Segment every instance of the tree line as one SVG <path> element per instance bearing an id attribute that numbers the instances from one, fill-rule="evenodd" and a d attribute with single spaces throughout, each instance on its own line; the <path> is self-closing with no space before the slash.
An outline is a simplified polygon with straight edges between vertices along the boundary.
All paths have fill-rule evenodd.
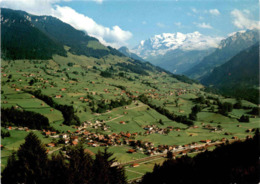
<path id="1" fill-rule="evenodd" d="M 17 153 L 13 152 L 9 159 L 6 167 L 2 173 L 2 184 L 31 183 L 44 184 L 48 183 L 55 184 L 103 184 L 126 184 L 126 179 L 124 169 L 117 166 L 111 167 L 116 160 L 112 156 L 113 154 L 106 149 L 102 152 L 99 151 L 94 158 L 85 151 L 82 144 L 67 149 L 66 156 L 61 152 L 49 158 L 45 147 L 41 142 L 39 138 L 31 131 L 25 139 L 25 143 L 21 145 Z"/>
<path id="2" fill-rule="evenodd" d="M 62 112 L 62 113 L 64 120 L 63 124 L 68 125 L 80 125 L 80 121 L 77 115 L 75 115 L 75 112 L 73 106 L 57 104 L 52 98 L 53 97 L 46 96 L 48 95 L 43 95 L 41 92 L 41 90 L 36 90 L 38 91 L 25 91 L 31 94 L 40 99 L 50 106 Z"/>
<path id="3" fill-rule="evenodd" d="M 211 152 L 207 151 L 201 153 L 192 158 L 187 156 L 175 159 L 170 158 L 161 165 L 155 165 L 153 171 L 144 175 L 142 179 L 142 184 L 148 184 L 152 183 L 163 184 L 180 183 L 184 184 L 210 183 L 214 184 L 225 183 L 257 183 L 260 181 L 259 154 L 260 156 L 259 142 L 260 138 L 258 130 L 253 139 L 248 139 L 243 142 L 236 142 L 231 144 L 222 145 Z"/>
<path id="4" fill-rule="evenodd" d="M 163 115 L 164 115 L 171 120 L 188 125 L 189 126 L 195 125 L 194 124 L 194 122 L 186 116 L 184 115 L 177 115 L 171 112 L 167 109 L 164 108 L 160 106 L 157 106 L 149 102 L 148 98 L 143 94 L 139 96 L 139 100 L 143 103 L 147 105 L 151 108 L 156 110 L 159 113 Z"/>
<path id="5" fill-rule="evenodd" d="M 40 114 L 35 112 L 27 111 L 23 110 L 23 111 L 16 109 L 13 107 L 9 108 L 1 108 L 2 126 L 14 126 L 12 125 L 19 126 L 28 127 L 28 128 L 41 130 L 44 129 L 48 129 L 50 128 L 49 119 L 44 116 Z"/>
<path id="6" fill-rule="evenodd" d="M 105 103 L 105 101 L 103 100 L 98 103 L 96 108 L 95 108 L 93 103 L 93 107 L 90 109 L 94 112 L 99 113 L 103 113 L 107 111 L 108 110 L 112 110 L 114 108 L 121 107 L 126 105 L 130 105 L 132 103 L 132 99 L 126 100 L 126 99 L 122 97 L 121 99 L 111 100 L 110 103 Z"/>

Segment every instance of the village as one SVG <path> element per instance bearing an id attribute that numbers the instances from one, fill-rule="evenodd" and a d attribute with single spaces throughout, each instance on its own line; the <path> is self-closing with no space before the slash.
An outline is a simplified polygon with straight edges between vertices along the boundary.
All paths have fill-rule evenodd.
<path id="1" fill-rule="evenodd" d="M 82 123 L 82 126 L 77 126 L 73 127 L 76 129 L 74 132 L 69 130 L 66 132 L 61 133 L 44 130 L 41 131 L 43 135 L 47 138 L 52 138 L 52 142 L 46 144 L 46 147 L 48 147 L 47 152 L 49 152 L 51 147 L 52 149 L 57 148 L 59 149 L 65 146 L 75 146 L 81 142 L 89 147 L 103 147 L 118 146 L 127 145 L 133 147 L 125 152 L 129 154 L 139 153 L 144 154 L 150 156 L 165 154 L 169 152 L 175 153 L 177 150 L 182 155 L 186 155 L 189 151 L 190 153 L 194 152 L 206 150 L 210 143 L 213 144 L 216 142 L 221 143 L 225 143 L 230 140 L 223 138 L 219 140 L 201 140 L 198 142 L 193 142 L 189 144 L 181 145 L 161 145 L 155 146 L 154 143 L 146 141 L 136 140 L 136 137 L 143 133 L 133 132 L 135 133 L 125 132 L 107 134 L 95 133 L 88 130 L 90 129 L 94 130 L 100 128 L 103 130 L 109 129 L 105 122 L 96 121 L 94 124 L 90 121 L 86 121 Z M 171 126 L 164 129 L 160 128 L 155 125 L 148 125 L 144 127 L 145 133 L 144 131 L 143 135 L 149 135 L 154 133 L 161 134 L 165 134 L 169 131 L 181 131 L 181 128 L 175 128 Z M 12 127 L 10 126 L 5 128 L 9 130 L 17 130 L 29 132 L 30 131 L 37 131 L 35 130 L 31 130 L 27 127 Z M 217 130 L 217 128 L 212 127 L 209 125 L 203 125 L 203 127 L 212 130 Z M 232 136 L 232 140 L 236 140 L 240 139 L 236 136 Z M 255 129 L 247 129 L 246 132 L 253 132 Z M 252 135 L 247 135 L 246 138 L 252 138 Z M 198 128 L 196 125 L 190 128 Z M 3 146 L 0 147 L 3 148 Z"/>

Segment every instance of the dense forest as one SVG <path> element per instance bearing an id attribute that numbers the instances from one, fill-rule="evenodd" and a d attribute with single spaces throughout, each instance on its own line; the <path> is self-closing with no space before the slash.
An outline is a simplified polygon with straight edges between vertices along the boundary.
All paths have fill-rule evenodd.
<path id="1" fill-rule="evenodd" d="M 259 89 L 257 88 L 259 85 L 259 41 L 257 43 L 245 50 L 240 52 L 224 64 L 214 69 L 211 74 L 203 78 L 201 81 L 202 84 L 216 88 L 221 94 L 226 95 L 232 96 L 238 98 L 242 98 L 257 104 L 259 103 Z"/>
<path id="2" fill-rule="evenodd" d="M 18 183 L 39 184 L 44 184 L 48 183 L 53 184 L 122 184 L 126 183 L 126 179 L 124 169 L 116 166 L 111 168 L 112 163 L 116 161 L 112 156 L 113 154 L 109 152 L 105 148 L 104 152 L 98 152 L 94 158 L 85 151 L 82 144 L 79 144 L 78 146 L 66 148 L 66 156 L 60 152 L 49 158 L 45 147 L 34 133 L 29 133 L 25 139 L 25 143 L 21 145 L 17 153 L 15 152 L 9 157 L 7 166 L 2 173 L 2 184 L 14 184 Z"/>
<path id="3" fill-rule="evenodd" d="M 37 129 L 39 130 L 46 129 L 50 128 L 49 121 L 46 117 L 38 113 L 23 110 L 23 111 L 15 109 L 16 108 L 12 107 L 10 108 L 1 108 L 1 121 L 2 125 L 0 126 L 20 126 L 27 127 L 33 129 Z"/>
<path id="4" fill-rule="evenodd" d="M 37 28 L 33 27 L 30 21 L 26 19 L 23 15 L 19 14 L 20 11 L 13 11 L 6 9 L 1 8 L 1 16 L 9 21 L 5 23 L 3 18 L 0 25 L 2 26 L 1 33 L 1 46 L 2 58 L 7 59 L 51 59 L 53 54 L 58 54 L 66 57 L 66 52 L 61 44 L 54 41 L 44 34 L 39 30 Z M 17 30 L 19 30 L 19 34 L 17 34 Z M 14 20 L 16 22 L 14 25 Z"/>
<path id="5" fill-rule="evenodd" d="M 62 113 L 64 120 L 63 124 L 68 125 L 80 125 L 80 121 L 76 114 L 75 113 L 73 106 L 57 104 L 52 98 L 53 97 L 46 96 L 48 95 L 43 95 L 40 90 L 36 90 L 38 91 L 26 91 L 29 93 L 40 99 L 46 103 L 50 106 L 62 112 Z"/>
<path id="6" fill-rule="evenodd" d="M 205 183 L 218 183 L 216 184 L 225 183 L 259 183 L 260 179 L 259 159 L 260 153 L 259 139 L 260 140 L 259 130 L 257 130 L 253 139 L 248 139 L 243 142 L 237 142 L 230 144 L 222 145 L 213 151 L 207 151 L 203 152 L 192 158 L 187 156 L 184 156 L 175 160 L 170 158 L 161 165 L 155 165 L 153 171 L 144 175 L 141 183 L 144 184 L 152 184 L 150 183 L 165 184 L 180 183 L 184 184 Z"/>

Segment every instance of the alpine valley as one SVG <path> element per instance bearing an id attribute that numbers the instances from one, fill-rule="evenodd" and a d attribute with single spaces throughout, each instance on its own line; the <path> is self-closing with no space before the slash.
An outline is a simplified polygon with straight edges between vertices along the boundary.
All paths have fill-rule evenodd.
<path id="1" fill-rule="evenodd" d="M 255 97 L 259 90 L 258 85 L 259 51 L 258 32 L 254 30 L 240 31 L 225 39 L 218 37 L 214 38 L 195 32 L 187 34 L 163 34 L 142 42 L 139 46 L 129 51 L 126 47 L 118 49 L 103 44 L 97 39 L 52 16 L 35 16 L 24 11 L 1 8 L 1 169 L 2 183 L 89 183 L 93 184 L 114 183 L 171 183 L 175 178 L 177 183 L 192 183 L 194 177 L 194 183 L 255 183 L 258 179 L 258 151 L 259 104 Z M 240 90 L 242 85 L 245 89 L 244 93 L 253 88 L 255 93 L 246 98 L 234 95 L 231 89 Z M 202 84 L 226 91 L 224 95 L 214 92 Z M 164 180 L 160 182 L 161 175 Z"/>

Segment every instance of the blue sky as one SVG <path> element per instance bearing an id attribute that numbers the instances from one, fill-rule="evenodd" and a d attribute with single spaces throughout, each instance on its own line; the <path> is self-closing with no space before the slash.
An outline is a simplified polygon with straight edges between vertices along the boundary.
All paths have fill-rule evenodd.
<path id="1" fill-rule="evenodd" d="M 95 36 L 105 43 L 116 47 L 126 45 L 131 48 L 137 45 L 140 41 L 161 33 L 173 33 L 177 32 L 186 33 L 197 31 L 205 35 L 216 37 L 218 36 L 225 37 L 230 33 L 241 30 L 259 27 L 259 0 L 166 0 L 101 0 L 46 0 L 21 0 L 19 5 L 19 0 L 11 1 L 1 0 L 3 4 L 2 6 L 11 8 L 24 10 L 34 14 L 45 14 L 55 16 L 77 28 L 88 32 L 90 35 Z M 78 19 L 78 21 L 72 20 L 73 19 Z"/>

